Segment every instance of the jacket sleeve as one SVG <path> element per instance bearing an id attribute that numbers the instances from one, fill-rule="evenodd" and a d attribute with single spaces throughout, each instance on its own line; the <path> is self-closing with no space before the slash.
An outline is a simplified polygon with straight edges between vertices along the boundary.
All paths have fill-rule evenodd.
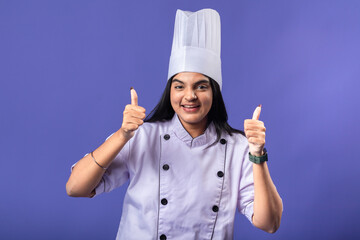
<path id="1" fill-rule="evenodd" d="M 111 164 L 105 172 L 101 180 L 95 189 L 95 196 L 96 196 L 104 192 L 109 192 L 125 183 L 129 178 L 129 173 L 127 165 L 130 149 L 130 141 L 128 141 L 124 146 L 123 148 L 115 158 Z M 76 164 L 76 163 L 73 166 L 72 164 L 71 171 Z M 106 139 L 107 140 L 111 135 Z M 85 156 L 89 154 L 89 153 L 85 155 Z"/>
<path id="2" fill-rule="evenodd" d="M 124 184 L 129 178 L 129 172 L 126 164 L 128 161 L 130 149 L 130 141 L 128 141 L 124 146 L 123 148 L 115 158 L 111 164 L 105 172 L 100 182 L 96 188 L 95 189 L 95 196 L 96 196 L 104 192 L 109 192 L 116 188 L 117 188 Z M 111 135 L 107 138 L 108 139 Z"/>
<path id="3" fill-rule="evenodd" d="M 252 217 L 254 210 L 253 211 L 254 195 L 254 186 L 253 173 L 252 162 L 250 162 L 249 157 L 249 152 L 248 147 L 246 147 L 242 160 L 239 189 L 238 196 L 238 208 L 241 213 L 246 216 L 251 223 L 252 223 Z"/>

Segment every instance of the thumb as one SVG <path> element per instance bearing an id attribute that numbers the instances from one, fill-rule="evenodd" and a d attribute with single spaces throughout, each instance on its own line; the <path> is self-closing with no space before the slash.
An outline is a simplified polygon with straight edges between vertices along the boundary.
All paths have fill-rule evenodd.
<path id="1" fill-rule="evenodd" d="M 138 105 L 138 96 L 134 88 L 132 87 L 130 88 L 131 98 L 131 105 L 139 106 Z"/>
<path id="2" fill-rule="evenodd" d="M 260 105 L 256 107 L 255 111 L 254 111 L 252 119 L 255 120 L 259 120 L 261 109 L 262 105 L 260 103 Z"/>

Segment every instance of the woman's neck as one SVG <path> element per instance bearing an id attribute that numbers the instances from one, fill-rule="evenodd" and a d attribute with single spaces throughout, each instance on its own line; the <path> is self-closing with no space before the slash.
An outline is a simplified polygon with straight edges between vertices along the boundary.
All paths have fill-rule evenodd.
<path id="1" fill-rule="evenodd" d="M 201 122 L 197 123 L 187 123 L 180 120 L 182 119 L 179 119 L 181 123 L 184 128 L 189 134 L 192 138 L 195 138 L 203 134 L 205 131 L 207 127 L 207 120 L 205 117 Z"/>

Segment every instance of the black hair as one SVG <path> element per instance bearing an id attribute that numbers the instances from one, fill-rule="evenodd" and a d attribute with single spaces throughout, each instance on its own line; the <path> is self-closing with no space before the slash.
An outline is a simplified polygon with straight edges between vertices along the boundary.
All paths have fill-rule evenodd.
<path id="1" fill-rule="evenodd" d="M 212 78 L 208 77 L 210 81 L 210 85 L 212 89 L 213 100 L 211 108 L 207 116 L 207 123 L 209 124 L 213 122 L 217 134 L 217 138 L 214 144 L 220 140 L 221 134 L 223 132 L 227 132 L 231 137 L 233 133 L 239 133 L 245 136 L 244 132 L 240 130 L 231 127 L 228 123 L 228 117 L 224 101 L 221 92 L 219 84 L 215 81 Z M 149 122 L 166 121 L 172 119 L 175 113 L 171 105 L 170 98 L 170 93 L 173 76 L 168 81 L 164 91 L 160 100 L 156 106 L 145 119 L 145 122 Z"/>

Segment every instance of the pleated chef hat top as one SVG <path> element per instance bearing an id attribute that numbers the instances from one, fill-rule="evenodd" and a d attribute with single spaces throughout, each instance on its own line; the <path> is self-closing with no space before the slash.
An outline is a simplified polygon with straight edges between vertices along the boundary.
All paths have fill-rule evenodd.
<path id="1" fill-rule="evenodd" d="M 173 41 L 169 66 L 168 76 L 168 80 L 174 75 L 181 72 L 197 72 L 208 76 L 215 80 L 219 85 L 221 90 L 222 85 L 221 62 L 220 56 L 221 46 L 221 34 L 220 17 L 217 11 L 210 9 L 203 9 L 196 12 L 177 10 L 175 21 Z"/>

